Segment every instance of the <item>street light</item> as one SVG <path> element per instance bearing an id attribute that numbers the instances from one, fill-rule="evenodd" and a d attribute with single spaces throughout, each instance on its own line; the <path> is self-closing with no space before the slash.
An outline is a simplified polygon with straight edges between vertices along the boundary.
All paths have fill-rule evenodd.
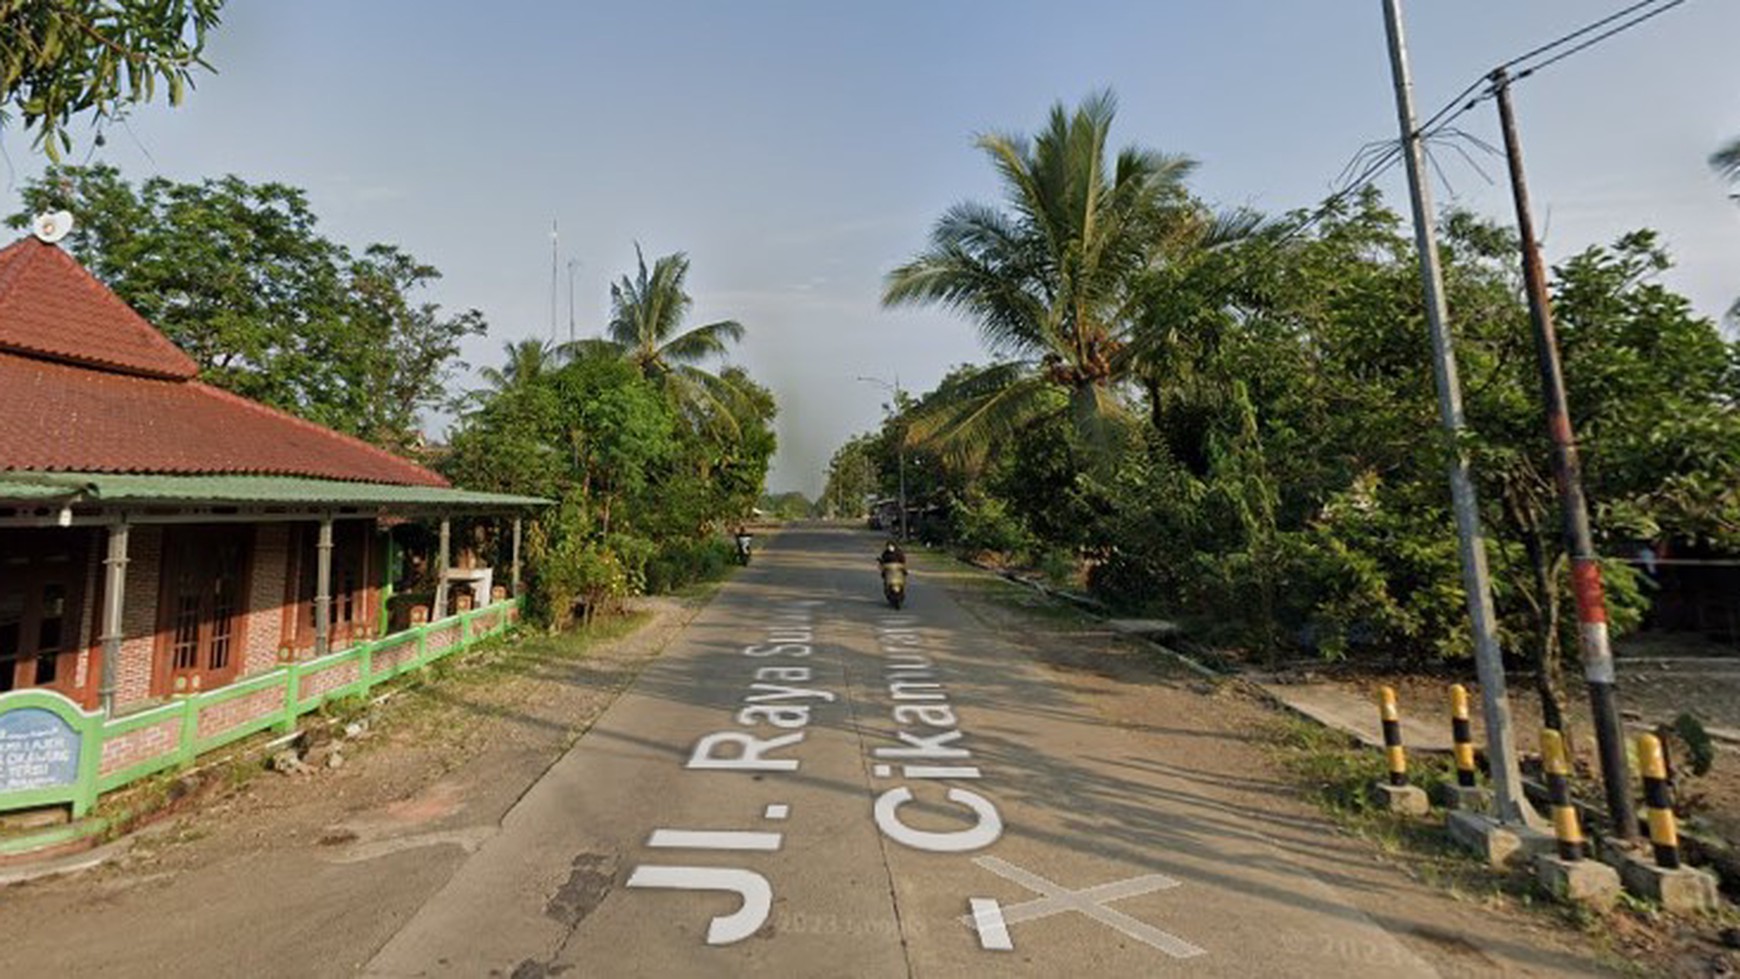
<path id="1" fill-rule="evenodd" d="M 908 540 L 906 484 L 904 462 L 904 433 L 902 432 L 897 440 L 897 454 L 899 478 L 900 539 L 904 542 Z M 894 411 L 897 416 L 901 409 L 902 394 L 897 373 L 892 384 L 878 377 L 857 376 L 856 380 L 875 384 L 891 392 L 894 398 Z"/>

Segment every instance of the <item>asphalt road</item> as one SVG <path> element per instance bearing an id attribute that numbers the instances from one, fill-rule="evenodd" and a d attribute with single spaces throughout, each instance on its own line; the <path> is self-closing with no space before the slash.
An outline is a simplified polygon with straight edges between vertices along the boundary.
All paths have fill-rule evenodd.
<path id="1" fill-rule="evenodd" d="M 881 602 L 871 535 L 811 525 L 774 537 L 595 725 L 511 810 L 501 827 L 376 955 L 365 971 L 372 976 L 975 976 L 983 975 L 1432 976 L 1433 969 L 1263 831 L 1256 815 L 1231 807 L 1212 815 L 1182 802 L 1163 758 L 1145 766 L 1134 733 L 1104 721 L 1049 670 L 1009 651 L 920 572 L 902 613 Z"/>

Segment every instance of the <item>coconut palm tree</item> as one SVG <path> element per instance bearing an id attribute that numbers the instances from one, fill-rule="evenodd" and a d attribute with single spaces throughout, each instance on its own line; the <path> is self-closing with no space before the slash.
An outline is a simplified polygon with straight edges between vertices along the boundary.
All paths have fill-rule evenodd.
<path id="1" fill-rule="evenodd" d="M 1731 196 L 1740 203 L 1740 137 L 1737 137 L 1710 156 L 1710 164 L 1716 172 L 1736 186 L 1737 190 Z M 1740 323 L 1740 298 L 1728 310 L 1728 317 Z"/>
<path id="2" fill-rule="evenodd" d="M 685 330 L 682 323 L 693 302 L 683 285 L 690 266 L 686 254 L 679 252 L 658 258 L 650 270 L 637 243 L 637 275 L 623 276 L 611 286 L 612 316 L 608 326 L 608 340 L 649 379 L 662 386 L 682 416 L 696 429 L 731 433 L 736 427 L 734 407 L 742 395 L 727 378 L 702 369 L 697 363 L 727 353 L 729 343 L 742 340 L 745 328 L 736 320 L 722 320 Z"/>
<path id="3" fill-rule="evenodd" d="M 928 248 L 886 276 L 884 306 L 935 305 L 958 312 L 973 320 L 997 362 L 956 379 L 950 398 L 929 398 L 911 417 L 908 438 L 969 466 L 981 460 L 1002 438 L 1041 415 L 1065 411 L 1086 446 L 1105 455 L 1121 443 L 1131 419 L 1122 387 L 1128 376 L 1130 332 L 1143 296 L 1138 284 L 1187 216 L 1197 211 L 1182 183 L 1196 165 L 1188 158 L 1130 146 L 1111 158 L 1106 143 L 1116 107 L 1113 94 L 1104 91 L 1086 98 L 1072 113 L 1059 102 L 1036 139 L 993 133 L 976 140 L 1003 179 L 1004 207 L 965 202 L 948 210 L 933 228 Z"/>
<path id="4" fill-rule="evenodd" d="M 1713 154 L 1710 159 L 1710 164 L 1721 176 L 1732 181 L 1740 182 L 1740 138 L 1736 138 Z"/>
<path id="5" fill-rule="evenodd" d="M 502 368 L 486 367 L 480 370 L 480 375 L 493 391 L 498 392 L 535 383 L 561 366 L 565 359 L 564 348 L 544 340 L 534 338 L 503 343 L 504 363 Z"/>

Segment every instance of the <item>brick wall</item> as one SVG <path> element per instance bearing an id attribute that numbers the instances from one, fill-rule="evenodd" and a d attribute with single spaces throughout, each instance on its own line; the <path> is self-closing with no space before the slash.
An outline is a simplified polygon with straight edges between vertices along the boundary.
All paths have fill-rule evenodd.
<path id="1" fill-rule="evenodd" d="M 360 678 L 361 659 L 352 659 L 312 674 L 304 674 L 300 679 L 299 701 L 305 701 L 347 684 L 354 682 Z"/>
<path id="2" fill-rule="evenodd" d="M 431 631 L 427 638 L 427 651 L 432 654 L 455 645 L 460 639 L 460 628 L 456 623 L 440 629 Z"/>
<path id="3" fill-rule="evenodd" d="M 389 671 L 414 658 L 417 652 L 417 646 L 414 638 L 409 638 L 395 644 L 375 649 L 371 654 L 373 672 L 379 674 Z"/>
<path id="4" fill-rule="evenodd" d="M 278 651 L 284 645 L 283 622 L 289 555 L 289 525 L 280 523 L 256 525 L 253 563 L 249 592 L 242 676 L 256 675 L 278 667 Z"/>
<path id="5" fill-rule="evenodd" d="M 175 751 L 181 723 L 179 717 L 173 717 L 162 722 L 148 726 L 105 740 L 103 746 L 100 773 L 105 776 L 145 761 Z"/>
<path id="6" fill-rule="evenodd" d="M 162 559 L 163 530 L 161 526 L 135 526 L 130 528 L 123 617 L 123 640 L 119 664 L 116 704 L 119 709 L 149 699 L 158 614 L 159 581 Z"/>
<path id="7" fill-rule="evenodd" d="M 246 722 L 284 711 L 286 691 L 283 686 L 271 686 L 253 693 L 208 705 L 200 710 L 198 720 L 198 736 L 203 739 L 216 735 Z"/>

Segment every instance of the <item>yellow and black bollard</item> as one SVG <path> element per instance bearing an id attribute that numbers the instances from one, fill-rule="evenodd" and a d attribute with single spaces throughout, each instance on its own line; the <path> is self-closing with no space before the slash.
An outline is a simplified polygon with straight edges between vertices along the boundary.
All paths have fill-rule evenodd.
<path id="1" fill-rule="evenodd" d="M 1416 786 L 1409 785 L 1405 755 L 1402 743 L 1399 712 L 1396 695 L 1392 687 L 1380 687 L 1381 718 L 1387 773 L 1387 779 L 1373 784 L 1372 795 L 1379 805 L 1392 812 L 1410 815 L 1422 815 L 1429 811 L 1430 803 L 1424 791 Z"/>
<path id="2" fill-rule="evenodd" d="M 1676 823 L 1667 776 L 1665 757 L 1660 740 L 1653 734 L 1644 733 L 1637 738 L 1637 755 L 1643 778 L 1648 828 L 1657 867 L 1671 870 L 1681 867 Z"/>
<path id="3" fill-rule="evenodd" d="M 1559 858 L 1573 862 L 1584 859 L 1586 847 L 1577 812 L 1572 802 L 1569 781 L 1571 770 L 1563 738 L 1559 731 L 1548 729 L 1542 731 L 1541 742 L 1544 769 L 1551 802 L 1552 816 Z"/>
<path id="4" fill-rule="evenodd" d="M 1560 732 L 1548 729 L 1541 734 L 1543 766 L 1550 795 L 1553 825 L 1557 842 L 1557 854 L 1540 853 L 1535 858 L 1536 877 L 1546 890 L 1561 900 L 1605 908 L 1612 905 L 1621 892 L 1620 875 L 1614 867 L 1585 858 L 1587 849 L 1577 811 L 1572 802 L 1569 781 L 1571 766 L 1564 739 Z"/>
<path id="5" fill-rule="evenodd" d="M 1452 684 L 1450 692 L 1453 738 L 1453 753 L 1457 771 L 1457 783 L 1459 787 L 1470 788 L 1477 786 L 1474 748 L 1467 690 L 1462 684 Z"/>
<path id="6" fill-rule="evenodd" d="M 1385 686 L 1380 689 L 1380 697 L 1382 732 L 1388 772 L 1388 783 L 1393 786 L 1406 786 L 1408 782 L 1406 757 L 1402 741 L 1399 711 L 1396 694 L 1393 688 Z"/>

